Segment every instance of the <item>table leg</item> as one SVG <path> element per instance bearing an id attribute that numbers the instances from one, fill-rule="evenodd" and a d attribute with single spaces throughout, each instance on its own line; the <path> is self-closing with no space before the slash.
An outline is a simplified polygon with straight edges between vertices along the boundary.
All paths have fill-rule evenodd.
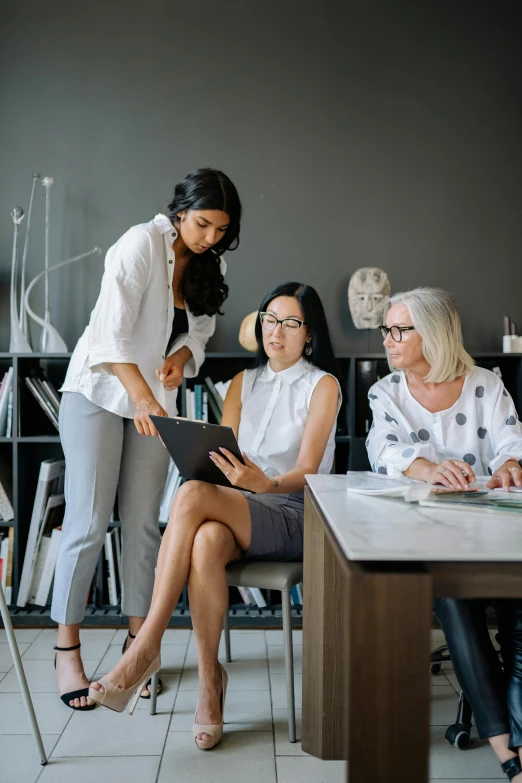
<path id="1" fill-rule="evenodd" d="M 348 759 L 349 783 L 424 783 L 428 778 L 429 734 L 429 668 L 432 586 L 430 574 L 414 565 L 400 570 L 396 564 L 369 564 L 365 567 L 348 561 L 333 541 L 323 517 L 313 498 L 305 493 L 303 645 L 303 718 L 302 741 L 303 750 L 322 759 Z"/>
<path id="2" fill-rule="evenodd" d="M 385 780 L 389 783 L 423 783 L 428 780 L 429 744 L 429 667 L 432 590 L 430 574 L 419 570 L 394 571 L 395 563 L 388 568 L 381 564 L 372 568 L 347 567 L 346 574 L 349 598 L 346 609 L 349 627 L 347 652 L 348 676 L 346 687 L 348 719 L 348 772 L 350 783 L 365 783 Z"/>
<path id="3" fill-rule="evenodd" d="M 346 651 L 347 637 L 347 614 L 345 610 L 348 604 L 347 580 L 340 563 L 326 535 L 323 520 L 313 500 L 305 493 L 303 632 L 303 678 L 302 747 L 308 753 L 322 759 L 347 759 L 348 717 L 346 707 L 346 684 L 348 676 Z"/>

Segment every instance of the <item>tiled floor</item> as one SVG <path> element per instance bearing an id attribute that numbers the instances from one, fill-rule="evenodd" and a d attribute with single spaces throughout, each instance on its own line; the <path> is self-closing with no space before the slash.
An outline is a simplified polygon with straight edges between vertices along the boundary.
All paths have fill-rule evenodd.
<path id="1" fill-rule="evenodd" d="M 196 650 L 190 630 L 167 630 L 162 650 L 162 678 L 166 689 L 158 700 L 158 715 L 148 715 L 148 702 L 141 699 L 133 718 L 101 708 L 83 714 L 71 712 L 56 696 L 53 663 L 54 630 L 18 630 L 16 633 L 50 763 L 44 769 L 39 765 L 12 665 L 4 631 L 0 631 L 0 780 L 4 783 L 87 783 L 108 780 L 112 783 L 246 783 L 337 783 L 345 780 L 345 765 L 341 762 L 322 762 L 303 753 L 300 744 L 291 745 L 287 740 L 286 703 L 282 631 L 232 631 L 233 663 L 227 665 L 230 680 L 226 708 L 226 732 L 222 745 L 210 752 L 200 752 L 192 741 L 191 728 L 196 702 Z M 489 747 L 480 742 L 466 752 L 457 751 L 444 740 L 445 729 L 455 718 L 457 698 L 455 677 L 449 668 L 432 682 L 432 730 L 431 781 L 465 780 L 469 783 L 487 783 L 504 779 Z M 125 633 L 120 630 L 85 630 L 82 636 L 82 648 L 88 676 L 104 674 L 119 656 Z M 295 632 L 296 695 L 299 723 L 301 714 L 301 632 Z M 440 632 L 433 632 L 433 647 L 441 643 Z"/>

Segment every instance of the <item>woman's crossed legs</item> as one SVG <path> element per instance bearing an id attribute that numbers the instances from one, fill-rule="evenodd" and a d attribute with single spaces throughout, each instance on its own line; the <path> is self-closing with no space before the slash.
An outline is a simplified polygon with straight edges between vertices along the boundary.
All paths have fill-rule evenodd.
<path id="1" fill-rule="evenodd" d="M 251 537 L 251 520 L 247 500 L 241 492 L 203 482 L 191 481 L 181 486 L 176 495 L 159 552 L 153 596 L 149 613 L 133 644 L 107 676 L 108 680 L 118 687 L 126 689 L 137 683 L 146 669 L 160 651 L 161 639 L 179 599 L 183 587 L 188 578 L 191 610 L 198 651 L 199 697 L 197 722 L 203 724 L 219 723 L 221 719 L 219 700 L 221 686 L 218 659 L 218 649 L 224 613 L 228 604 L 228 590 L 225 569 L 227 563 L 240 558 L 242 552 L 249 548 Z M 90 686 L 97 690 L 103 690 L 103 685 L 96 682 Z"/>

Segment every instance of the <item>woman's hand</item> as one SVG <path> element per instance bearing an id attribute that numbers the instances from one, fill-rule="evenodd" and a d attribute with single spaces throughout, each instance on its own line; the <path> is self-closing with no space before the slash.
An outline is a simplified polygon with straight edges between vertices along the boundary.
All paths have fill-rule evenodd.
<path id="1" fill-rule="evenodd" d="M 242 464 L 231 452 L 220 446 L 220 451 L 224 456 L 215 452 L 210 452 L 210 457 L 214 463 L 223 473 L 228 479 L 233 486 L 237 486 L 243 489 L 258 493 L 265 493 L 270 492 L 274 485 L 272 481 L 268 478 L 258 466 L 247 457 L 245 453 L 242 454 L 245 464 Z"/>
<path id="2" fill-rule="evenodd" d="M 183 383 L 185 361 L 176 352 L 164 360 L 161 370 L 156 371 L 157 376 L 167 390 L 172 390 L 179 387 Z"/>
<path id="3" fill-rule="evenodd" d="M 522 468 L 517 460 L 511 459 L 506 461 L 503 465 L 494 472 L 490 481 L 488 482 L 487 487 L 492 489 L 499 488 L 508 491 L 510 486 L 522 487 Z"/>
<path id="4" fill-rule="evenodd" d="M 449 488 L 464 489 L 468 489 L 471 483 L 476 481 L 475 475 L 470 465 L 464 461 L 453 459 L 449 459 L 433 466 L 427 472 L 425 480 L 429 483 L 436 484 L 441 484 Z"/>
<path id="5" fill-rule="evenodd" d="M 135 402 L 135 410 L 134 423 L 139 434 L 157 436 L 158 434 L 157 430 L 150 418 L 150 415 L 168 417 L 167 413 L 155 399 L 150 400 L 152 401 L 144 402 Z"/>

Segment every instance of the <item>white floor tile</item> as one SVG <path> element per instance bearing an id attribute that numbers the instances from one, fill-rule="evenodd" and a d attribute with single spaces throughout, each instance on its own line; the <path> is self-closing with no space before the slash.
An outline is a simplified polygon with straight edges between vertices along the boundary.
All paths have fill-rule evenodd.
<path id="1" fill-rule="evenodd" d="M 13 659 L 10 648 L 8 643 L 0 643 L 0 670 L 5 672 L 10 670 L 14 664 L 13 663 Z M 17 645 L 21 656 L 29 648 L 30 644 L 17 641 Z"/>
<path id="2" fill-rule="evenodd" d="M 302 749 L 301 741 L 302 721 L 302 714 L 301 710 L 296 710 L 296 728 L 297 742 L 293 743 L 289 742 L 288 725 L 288 717 L 286 709 L 273 709 L 274 733 L 276 756 L 309 756 Z"/>
<path id="3" fill-rule="evenodd" d="M 272 732 L 272 717 L 269 691 L 260 691 L 228 690 L 225 708 L 225 731 L 229 733 L 236 731 L 267 731 Z M 177 697 L 169 730 L 185 732 L 191 730 L 197 703 L 198 693 L 191 691 L 180 691 Z"/>
<path id="4" fill-rule="evenodd" d="M 104 654 L 110 643 L 111 637 L 111 633 L 101 632 L 101 633 L 90 631 L 81 632 L 81 655 L 83 660 L 99 660 Z M 45 629 L 30 646 L 24 654 L 24 660 L 54 660 L 56 652 L 53 647 L 57 644 L 57 632 Z"/>
<path id="5" fill-rule="evenodd" d="M 233 661 L 262 659 L 266 659 L 266 644 L 263 631 L 231 631 L 231 653 Z M 197 660 L 197 650 L 195 636 L 193 635 L 190 640 L 187 653 L 187 660 Z M 225 646 L 224 635 L 222 634 L 218 653 L 221 660 L 225 661 Z"/>
<path id="6" fill-rule="evenodd" d="M 341 761 L 323 761 L 312 756 L 300 757 L 284 757 L 280 756 L 276 758 L 277 768 L 277 775 L 278 783 L 345 783 L 346 779 L 346 763 Z"/>
<path id="7" fill-rule="evenodd" d="M 37 749 L 32 736 L 26 735 L 5 735 L 0 735 L 0 772 L 4 783 L 35 783 L 43 769 L 40 763 Z M 59 737 L 56 735 L 43 735 L 42 739 L 46 753 L 49 757 Z"/>
<path id="8" fill-rule="evenodd" d="M 284 646 L 284 636 L 282 630 L 267 630 L 265 633 L 267 645 L 272 646 Z M 294 646 L 298 645 L 302 645 L 302 630 L 294 630 L 292 636 L 293 634 L 293 642 Z"/>
<path id="9" fill-rule="evenodd" d="M 285 674 L 277 673 L 270 673 L 270 678 L 272 697 L 272 705 L 274 709 L 286 709 L 287 705 L 287 700 L 286 679 Z M 302 706 L 302 678 L 301 673 L 295 673 L 294 682 L 295 708 L 300 710 Z"/>
<path id="10" fill-rule="evenodd" d="M 31 696 L 37 720 L 42 734 L 58 735 L 62 733 L 67 723 L 72 716 L 72 710 L 63 704 L 56 693 L 32 693 Z M 28 716 L 20 692 L 16 693 L 0 693 L 0 734 L 31 734 L 31 728 Z"/>
<path id="11" fill-rule="evenodd" d="M 128 760 L 107 757 L 95 758 L 53 758 L 39 778 L 38 783 L 92 783 L 97 780 L 103 781 L 108 780 L 112 783 L 156 783 L 161 756 L 147 756 L 139 757 L 133 756 Z"/>
<path id="12" fill-rule="evenodd" d="M 52 661 L 48 660 L 24 660 L 23 665 L 29 689 L 31 693 L 56 693 L 56 683 L 54 666 Z M 3 679 L 0 683 L 0 692 L 19 692 L 19 686 L 16 673 L 14 667 Z M 97 662 L 86 660 L 84 664 L 86 676 L 90 679 L 94 673 Z"/>
<path id="13" fill-rule="evenodd" d="M 230 663 L 224 663 L 225 668 L 229 677 L 228 686 L 228 690 L 269 690 L 268 668 L 266 659 L 262 660 L 258 660 L 234 661 Z M 180 690 L 198 691 L 198 676 L 195 661 L 190 669 L 185 668 L 180 685 Z M 0 683 L 0 691 L 2 684 Z"/>
<path id="14" fill-rule="evenodd" d="M 17 642 L 23 642 L 32 643 L 41 632 L 42 629 L 38 628 L 34 629 L 28 628 L 22 628 L 20 629 L 14 629 L 14 634 Z M 7 643 L 7 636 L 5 630 L 1 629 L 0 632 L 0 643 Z"/>
<path id="15" fill-rule="evenodd" d="M 430 766 L 430 777 L 435 778 L 461 780 L 459 779 L 487 778 L 505 780 L 505 777 L 500 769 L 496 757 L 488 743 L 481 741 L 476 741 L 472 747 L 465 751 L 460 751 L 449 744 L 444 738 L 445 727 L 431 727 Z M 472 732 L 472 737 L 476 737 L 476 733 Z"/>
<path id="16" fill-rule="evenodd" d="M 216 783 L 276 783 L 273 739 L 270 732 L 237 732 L 225 733 L 221 744 L 209 752 L 200 751 L 195 744 L 191 732 L 170 732 L 167 741 L 158 779 L 158 783 L 170 783 L 174 780 L 186 783 L 203 783 L 209 781 Z"/>
<path id="17" fill-rule="evenodd" d="M 160 676 L 163 684 L 162 692 L 157 698 L 157 715 L 167 714 L 170 716 L 172 711 L 178 690 L 180 678 L 181 676 L 179 672 L 166 672 L 162 671 Z M 150 700 L 142 698 L 140 698 L 136 709 L 150 711 Z"/>
<path id="18" fill-rule="evenodd" d="M 446 728 L 455 722 L 458 705 L 458 697 L 451 685 L 443 687 L 434 687 L 430 688 L 430 725 L 437 726 L 443 726 Z"/>
<path id="19" fill-rule="evenodd" d="M 191 634 L 191 629 L 172 629 L 168 628 L 165 632 L 162 640 L 162 644 L 180 644 L 187 645 Z M 110 644 L 119 644 L 121 648 L 128 634 L 128 629 L 118 629 L 115 633 Z"/>
<path id="20" fill-rule="evenodd" d="M 132 756 L 161 755 L 168 728 L 169 715 L 163 714 L 152 716 L 146 711 L 140 709 L 135 711 L 132 717 L 126 712 L 118 713 L 103 707 L 98 707 L 94 710 L 84 713 L 74 713 L 59 741 L 53 755 L 59 757 L 67 757 Z"/>
<path id="21" fill-rule="evenodd" d="M 185 645 L 162 644 L 161 659 L 161 672 L 176 672 L 181 673 L 185 657 Z M 121 657 L 121 646 L 118 644 L 111 644 L 107 649 L 96 670 L 96 677 L 98 678 L 107 673 L 114 667 Z"/>
<path id="22" fill-rule="evenodd" d="M 268 657 L 270 672 L 273 673 L 285 673 L 285 663 L 284 646 L 268 646 Z M 294 645 L 293 651 L 294 665 L 294 672 L 302 672 L 302 645 Z"/>

